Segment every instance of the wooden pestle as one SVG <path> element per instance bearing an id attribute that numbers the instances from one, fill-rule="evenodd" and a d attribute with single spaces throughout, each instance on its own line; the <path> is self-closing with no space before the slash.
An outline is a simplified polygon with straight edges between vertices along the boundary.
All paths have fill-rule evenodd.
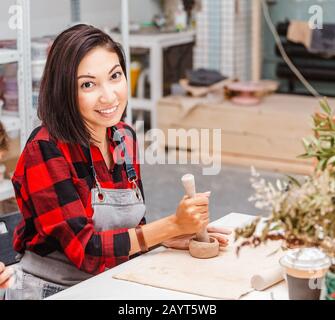
<path id="1" fill-rule="evenodd" d="M 195 186 L 195 182 L 194 175 L 190 174 L 185 174 L 181 179 L 183 185 L 185 190 L 186 195 L 192 198 L 195 196 L 196 192 Z M 207 230 L 207 226 L 205 226 L 205 228 L 196 234 L 196 240 L 200 242 L 205 242 L 209 243 L 210 241 L 209 234 L 208 236 Z"/>

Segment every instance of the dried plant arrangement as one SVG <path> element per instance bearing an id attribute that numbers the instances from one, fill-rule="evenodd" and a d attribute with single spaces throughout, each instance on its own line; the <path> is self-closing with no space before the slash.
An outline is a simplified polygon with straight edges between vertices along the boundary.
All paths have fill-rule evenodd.
<path id="1" fill-rule="evenodd" d="M 314 173 L 300 181 L 288 175 L 284 180 L 277 180 L 275 184 L 264 180 L 256 170 L 252 167 L 251 183 L 255 193 L 249 200 L 254 202 L 257 208 L 270 213 L 269 217 L 264 219 L 257 217 L 251 224 L 235 230 L 235 240 L 241 240 L 237 250 L 246 245 L 257 246 L 269 240 L 283 240 L 284 246 L 288 248 L 299 247 L 316 247 L 322 250 L 334 260 L 335 254 L 335 138 L 335 125 L 332 110 L 325 98 L 320 103 L 323 112 L 313 115 L 314 130 L 315 136 L 303 139 L 305 153 L 299 157 L 308 158 L 313 158 L 317 161 Z M 332 264 L 331 271 L 335 271 L 335 263 Z"/>

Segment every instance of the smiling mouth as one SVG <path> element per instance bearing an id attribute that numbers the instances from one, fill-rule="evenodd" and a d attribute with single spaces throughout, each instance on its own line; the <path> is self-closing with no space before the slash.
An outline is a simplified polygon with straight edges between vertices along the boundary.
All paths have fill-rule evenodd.
<path id="1" fill-rule="evenodd" d="M 113 106 L 115 107 L 108 108 L 108 109 L 96 110 L 98 113 L 103 114 L 110 114 L 115 112 L 118 108 L 118 106 Z"/>

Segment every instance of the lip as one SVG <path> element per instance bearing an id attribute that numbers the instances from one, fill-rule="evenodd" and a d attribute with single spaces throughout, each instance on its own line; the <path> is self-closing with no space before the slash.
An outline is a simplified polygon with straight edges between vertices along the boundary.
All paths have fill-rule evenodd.
<path id="1" fill-rule="evenodd" d="M 119 105 L 115 105 L 117 106 L 113 106 L 105 108 L 99 110 L 95 110 L 99 115 L 105 118 L 109 118 L 114 116 L 117 111 L 119 107 Z M 108 111 L 110 112 L 107 112 Z"/>

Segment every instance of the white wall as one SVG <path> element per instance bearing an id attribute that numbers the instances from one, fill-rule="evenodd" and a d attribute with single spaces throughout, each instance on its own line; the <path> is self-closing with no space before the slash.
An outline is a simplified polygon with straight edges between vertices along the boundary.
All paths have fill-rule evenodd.
<path id="1" fill-rule="evenodd" d="M 31 31 L 32 37 L 54 34 L 58 33 L 67 27 L 70 21 L 70 0 L 30 0 L 31 4 Z M 82 21 L 100 27 L 107 25 L 112 26 L 116 26 L 120 24 L 121 6 L 121 0 L 81 0 L 81 11 Z M 136 22 L 151 21 L 152 16 L 156 13 L 160 12 L 159 0 L 129 0 L 129 16 L 130 20 Z M 0 0 L 0 39 L 16 38 L 16 32 L 9 29 L 8 22 L 10 15 L 8 12 L 10 6 L 15 4 L 16 0 Z"/>

